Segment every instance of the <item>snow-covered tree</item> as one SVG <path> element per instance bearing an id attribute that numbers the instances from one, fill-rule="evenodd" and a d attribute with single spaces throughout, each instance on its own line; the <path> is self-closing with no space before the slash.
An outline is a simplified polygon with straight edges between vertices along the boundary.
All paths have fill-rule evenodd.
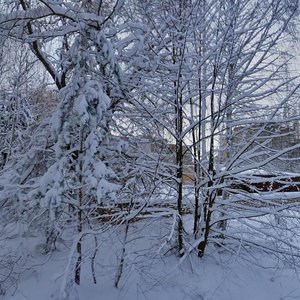
<path id="1" fill-rule="evenodd" d="M 36 70 L 36 64 L 32 54 L 28 48 L 23 44 L 1 35 L 0 56 L 0 108 L 1 106 L 0 115 L 0 131 L 2 143 L 0 149 L 1 155 L 0 162 L 2 168 L 9 160 L 16 147 L 20 146 L 25 139 L 25 133 L 29 126 L 33 124 L 34 118 L 33 108 L 30 102 L 31 89 L 35 87 L 36 83 L 34 78 Z"/>
<path id="2" fill-rule="evenodd" d="M 0 103 L 1 107 L 0 120 L 0 133 L 2 142 L 0 150 L 1 153 L 0 162 L 1 169 L 9 161 L 12 154 L 16 147 L 20 147 L 25 140 L 26 131 L 33 122 L 33 117 L 31 111 L 30 106 L 26 98 L 23 98 L 19 95 L 8 95 L 4 90 L 1 96 Z"/>
<path id="3" fill-rule="evenodd" d="M 90 256 L 94 283 L 96 283 L 95 260 L 102 228 L 109 232 L 102 245 L 107 248 L 109 235 L 117 235 L 119 243 L 115 287 L 119 287 L 128 259 L 127 252 L 131 241 L 137 239 L 136 234 L 131 240 L 131 222 L 149 218 L 158 226 L 157 243 L 162 244 L 158 252 L 169 244 L 172 250 L 174 243 L 182 262 L 193 250 L 201 257 L 206 254 L 212 244 L 223 246 L 233 252 L 250 246 L 284 258 L 296 257 L 298 249 L 290 236 L 297 236 L 298 205 L 293 196 L 274 192 L 287 191 L 298 176 L 279 172 L 279 163 L 299 161 L 299 140 L 295 139 L 289 145 L 286 138 L 292 135 L 299 118 L 296 114 L 287 113 L 287 108 L 293 106 L 299 83 L 296 75 L 287 76 L 290 60 L 293 56 L 285 46 L 290 43 L 298 10 L 298 1 L 195 0 L 139 1 L 31 1 L 21 0 L 17 2 L 8 2 L 0 16 L 1 34 L 27 44 L 56 87 L 57 93 L 57 108 L 39 124 L 31 127 L 23 148 L 19 149 L 0 173 L 0 212 L 4 220 L 22 222 L 32 228 L 38 226 L 46 231 L 46 243 L 38 246 L 45 252 L 52 250 L 57 242 L 63 242 L 69 233 L 72 242 L 67 269 L 63 278 L 63 298 L 76 296 L 68 295 L 70 284 L 81 282 L 81 266 Z M 282 216 L 294 221 L 292 230 L 279 221 Z M 94 236 L 95 246 L 85 245 L 87 234 Z M 286 240 L 268 229 L 270 224 L 274 230 L 285 234 Z M 251 231 L 257 233 L 257 239 L 249 239 Z M 185 187 L 187 177 L 193 186 Z M 167 235 L 165 224 L 171 225 Z"/>
<path id="4" fill-rule="evenodd" d="M 290 119 L 278 119 L 278 113 L 284 104 L 291 100 L 298 87 L 297 77 L 282 77 L 289 64 L 289 55 L 283 44 L 290 42 L 291 29 L 298 12 L 298 5 L 297 1 L 288 4 L 284 1 L 222 1 L 166 1 L 162 4 L 155 1 L 145 4 L 139 2 L 140 13 L 151 30 L 144 42 L 148 47 L 142 57 L 151 57 L 152 69 L 145 65 L 143 73 L 139 70 L 144 82 L 137 94 L 143 113 L 148 113 L 149 120 L 160 125 L 176 145 L 176 157 L 178 205 L 178 236 L 179 252 L 183 253 L 181 214 L 183 170 L 189 165 L 183 159 L 184 152 L 193 154 L 194 166 L 195 188 L 194 232 L 200 256 L 204 254 L 206 247 L 210 241 L 220 243 L 222 234 L 219 227 L 223 228 L 226 221 L 224 214 L 231 205 L 232 182 L 238 179 L 241 171 L 256 168 L 263 168 L 275 159 L 299 148 L 299 143 L 276 150 L 270 143 L 277 135 L 284 136 L 284 132 L 269 132 L 265 130 L 268 123 L 289 123 Z M 239 131 L 248 133 L 237 142 Z M 224 201 L 220 201 L 220 192 L 223 196 Z"/>
<path id="5" fill-rule="evenodd" d="M 83 258 L 82 247 L 82 239 L 92 211 L 98 206 L 107 203 L 119 185 L 112 182 L 117 176 L 107 164 L 106 159 L 109 155 L 110 133 L 109 123 L 115 106 L 122 96 L 120 89 L 120 71 L 115 58 L 115 52 L 110 41 L 115 35 L 114 28 L 110 26 L 114 15 L 121 7 L 121 2 L 111 3 L 93 3 L 86 1 L 79 5 L 76 1 L 68 3 L 39 2 L 31 4 L 21 0 L 21 7 L 12 13 L 1 16 L 1 27 L 10 31 L 6 34 L 24 40 L 26 35 L 31 49 L 54 80 L 59 91 L 57 98 L 59 104 L 53 115 L 48 118 L 38 127 L 30 147 L 3 172 L 1 187 L 7 185 L 1 196 L 5 202 L 8 197 L 12 202 L 22 201 L 27 217 L 37 219 L 32 213 L 38 211 L 40 217 L 47 217 L 42 221 L 47 228 L 48 235 L 46 248 L 51 247 L 56 238 L 63 230 L 66 222 L 75 226 L 78 239 L 74 239 L 77 251 L 76 265 L 74 267 L 74 281 L 80 284 L 80 270 Z M 62 44 L 54 53 L 48 46 L 50 42 Z M 41 156 L 47 160 L 47 164 L 41 165 Z M 42 31 L 39 25 L 44 22 L 45 26 Z M 19 186 L 18 192 L 13 188 L 14 184 Z M 20 31 L 25 31 L 25 36 L 19 36 Z M 48 22 L 50 15 L 53 22 Z M 29 17 L 30 21 L 23 23 Z M 41 133 L 41 139 L 37 137 Z"/>

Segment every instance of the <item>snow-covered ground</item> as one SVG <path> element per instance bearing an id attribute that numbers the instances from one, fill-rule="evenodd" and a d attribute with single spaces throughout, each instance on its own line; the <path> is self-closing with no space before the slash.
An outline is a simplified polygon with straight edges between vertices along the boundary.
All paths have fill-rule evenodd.
<path id="1" fill-rule="evenodd" d="M 210 300 L 269 300 L 300 299 L 300 277 L 296 265 L 289 265 L 258 250 L 243 247 L 237 248 L 235 254 L 211 245 L 206 255 L 201 259 L 193 252 L 182 260 L 177 257 L 172 249 L 172 239 L 166 243 L 171 233 L 172 218 L 163 218 L 156 220 L 151 219 L 130 224 L 128 237 L 125 244 L 126 251 L 124 268 L 118 290 L 114 287 L 117 271 L 120 261 L 122 247 L 124 243 L 124 225 L 103 225 L 102 232 L 98 236 L 98 249 L 95 270 L 97 277 L 97 284 L 93 284 L 90 259 L 95 248 L 93 238 L 88 234 L 83 241 L 85 257 L 82 272 L 82 284 L 78 287 L 70 287 L 73 291 L 69 299 L 90 300 L 138 300 L 142 299 L 165 300 L 201 299 Z M 12 238 L 3 240 L 1 245 L 2 249 L 13 249 L 19 253 L 27 254 L 26 262 L 20 261 L 18 270 L 22 270 L 17 286 L 4 296 L 3 300 L 57 300 L 63 293 L 68 277 L 73 276 L 68 271 L 67 265 L 73 266 L 70 257 L 70 250 L 64 245 L 58 243 L 58 250 L 44 255 L 37 246 L 41 241 L 38 231 L 17 239 L 20 228 L 13 229 L 8 227 L 2 236 L 8 235 Z M 261 238 L 255 235 L 255 230 L 251 231 L 245 229 L 246 235 L 253 234 L 253 238 Z M 232 231 L 239 224 L 232 222 L 230 226 Z"/>
<path id="2" fill-rule="evenodd" d="M 148 269 L 142 274 L 135 272 L 126 275 L 119 289 L 114 288 L 113 282 L 109 280 L 109 275 L 100 279 L 97 285 L 85 281 L 78 289 L 78 296 L 80 300 L 118 299 L 129 300 L 142 299 L 165 300 L 201 299 L 222 300 L 267 300 L 300 299 L 300 287 L 298 274 L 294 270 L 288 269 L 277 269 L 267 268 L 263 269 L 234 257 L 225 257 L 221 258 L 209 257 L 202 261 L 195 259 L 188 260 L 178 268 L 175 269 L 176 261 L 172 259 L 154 263 L 155 271 Z M 22 300 L 26 299 L 37 300 L 56 299 L 61 282 L 57 276 L 64 267 L 63 254 L 59 253 L 54 255 L 40 266 L 33 269 L 28 275 L 23 277 L 14 295 L 5 297 L 4 299 Z M 37 258 L 37 262 L 42 261 Z"/>

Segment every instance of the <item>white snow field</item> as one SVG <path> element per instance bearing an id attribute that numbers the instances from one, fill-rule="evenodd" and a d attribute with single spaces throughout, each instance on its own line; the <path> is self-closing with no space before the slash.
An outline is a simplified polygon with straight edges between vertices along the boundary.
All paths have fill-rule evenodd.
<path id="1" fill-rule="evenodd" d="M 95 248 L 94 239 L 91 234 L 84 235 L 83 244 L 85 256 L 83 261 L 82 278 L 80 286 L 68 286 L 68 280 L 73 275 L 71 271 L 74 261 L 74 247 L 68 243 L 68 237 L 64 236 L 65 244 L 57 243 L 57 250 L 51 253 L 43 253 L 42 242 L 37 231 L 21 236 L 23 227 L 7 226 L 2 232 L 1 250 L 13 254 L 6 249 L 11 249 L 24 256 L 18 264 L 15 277 L 17 282 L 13 284 L 6 294 L 2 296 L 4 300 L 49 300 L 63 299 L 68 293 L 70 300 L 141 300 L 175 300 L 194 299 L 217 300 L 275 300 L 300 299 L 300 279 L 297 258 L 293 261 L 288 257 L 285 261 L 262 251 L 258 248 L 249 247 L 243 243 L 243 239 L 255 241 L 259 244 L 265 239 L 264 246 L 273 245 L 272 238 L 266 239 L 263 233 L 257 233 L 256 228 L 272 230 L 274 235 L 279 234 L 293 240 L 295 244 L 299 244 L 299 240 L 296 236 L 288 235 L 287 230 L 278 231 L 282 222 L 289 227 L 294 222 L 293 218 L 274 220 L 269 216 L 250 219 L 240 222 L 236 220 L 230 222 L 229 229 L 233 237 L 236 231 L 240 236 L 238 247 L 231 240 L 225 241 L 222 248 L 211 244 L 204 258 L 198 258 L 195 249 L 182 258 L 177 257 L 172 245 L 176 239 L 173 235 L 172 228 L 173 218 L 153 218 L 129 224 L 128 238 L 124 239 L 124 225 L 113 225 L 105 224 L 99 225 L 100 232 L 97 236 L 98 246 L 95 264 L 96 284 L 92 281 L 91 261 Z M 122 253 L 123 245 L 125 245 L 124 266 L 118 288 L 114 287 Z M 185 223 L 188 231 L 190 217 L 186 216 Z M 191 249 L 194 241 L 190 241 L 190 245 L 185 245 Z"/>

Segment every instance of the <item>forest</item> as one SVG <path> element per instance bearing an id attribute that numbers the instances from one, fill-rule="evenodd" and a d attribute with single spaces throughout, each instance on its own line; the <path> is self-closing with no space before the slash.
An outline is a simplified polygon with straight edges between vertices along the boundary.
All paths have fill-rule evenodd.
<path id="1" fill-rule="evenodd" d="M 0 298 L 18 300 L 154 299 L 247 300 L 300 299 L 300 52 L 299 48 L 300 20 L 299 0 L 0 0 Z"/>

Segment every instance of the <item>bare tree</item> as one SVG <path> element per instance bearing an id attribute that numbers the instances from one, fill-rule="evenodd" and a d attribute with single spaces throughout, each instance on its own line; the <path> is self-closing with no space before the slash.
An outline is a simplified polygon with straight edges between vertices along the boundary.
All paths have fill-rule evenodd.
<path id="1" fill-rule="evenodd" d="M 254 3 L 229 1 L 184 1 L 177 3 L 170 1 L 162 5 L 155 2 L 144 6 L 140 3 L 140 13 L 148 23 L 151 30 L 146 40 L 147 54 L 152 60 L 155 67 L 153 72 L 146 70 L 142 97 L 138 102 L 143 102 L 150 119 L 154 120 L 164 128 L 169 140 L 176 142 L 175 161 L 177 176 L 178 216 L 181 221 L 183 169 L 190 166 L 183 159 L 185 153 L 192 153 L 194 159 L 195 195 L 194 231 L 198 244 L 199 256 L 203 255 L 210 240 L 220 243 L 220 233 L 215 224 L 226 230 L 226 219 L 225 215 L 233 194 L 232 183 L 242 170 L 265 167 L 272 161 L 298 148 L 297 143 L 279 150 L 266 145 L 276 138 L 276 133 L 266 129 L 270 123 L 280 124 L 285 123 L 288 128 L 290 119 L 278 119 L 278 114 L 284 104 L 290 101 L 298 87 L 296 77 L 283 78 L 282 73 L 290 63 L 287 55 L 283 56 L 282 42 L 288 40 L 293 21 L 297 13 L 297 2 L 287 6 L 284 1 Z M 179 220 L 178 227 L 178 237 L 179 251 L 183 254 L 182 225 Z M 224 200 L 220 202 L 220 192 Z M 286 91 L 287 84 L 291 88 Z M 282 131 L 279 136 L 286 135 Z"/>

